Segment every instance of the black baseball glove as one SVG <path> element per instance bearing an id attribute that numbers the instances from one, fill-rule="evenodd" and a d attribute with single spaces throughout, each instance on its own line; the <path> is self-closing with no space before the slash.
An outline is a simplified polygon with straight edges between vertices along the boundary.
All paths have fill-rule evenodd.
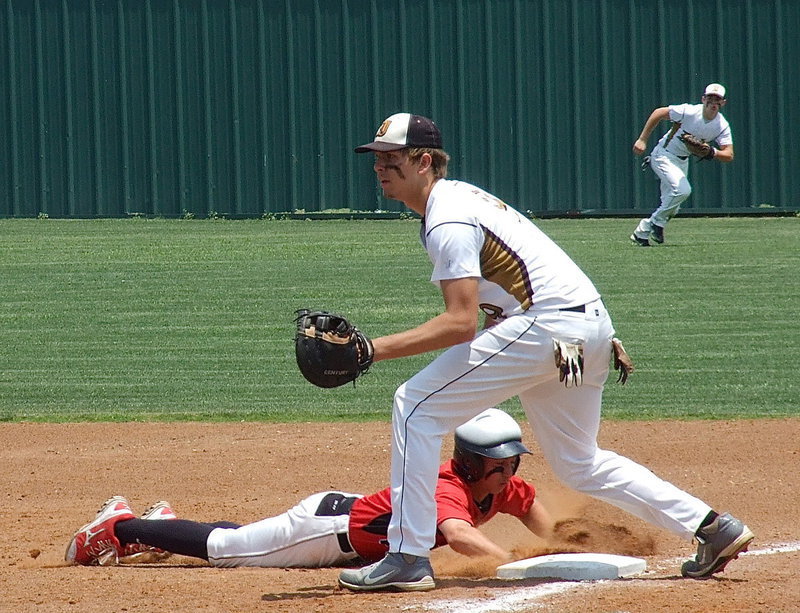
<path id="1" fill-rule="evenodd" d="M 354 326 L 343 316 L 324 311 L 313 311 L 306 309 L 301 309 L 296 312 L 296 325 L 295 346 L 297 363 L 301 372 L 308 381 L 322 388 L 337 387 L 353 381 L 367 371 L 372 363 L 374 351 L 371 340 Z"/>
<path id="2" fill-rule="evenodd" d="M 682 133 L 679 137 L 690 153 L 697 156 L 702 159 L 712 159 L 716 153 L 714 147 L 693 135 L 688 133 Z"/>

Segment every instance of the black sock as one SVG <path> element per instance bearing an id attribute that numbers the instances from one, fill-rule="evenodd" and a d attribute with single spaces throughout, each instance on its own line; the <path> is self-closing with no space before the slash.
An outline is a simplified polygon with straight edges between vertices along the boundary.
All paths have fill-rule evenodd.
<path id="1" fill-rule="evenodd" d="M 698 529 L 698 532 L 712 523 L 719 517 L 718 513 L 712 510 L 708 514 L 705 518 L 701 523 Z"/>
<path id="2" fill-rule="evenodd" d="M 180 519 L 156 520 L 131 519 L 118 522 L 115 528 L 115 535 L 123 546 L 127 543 L 137 543 L 144 544 L 159 548 L 172 553 L 204 559 L 208 560 L 207 540 L 210 533 L 217 527 L 238 527 L 223 521 L 216 524 L 209 524 Z"/>

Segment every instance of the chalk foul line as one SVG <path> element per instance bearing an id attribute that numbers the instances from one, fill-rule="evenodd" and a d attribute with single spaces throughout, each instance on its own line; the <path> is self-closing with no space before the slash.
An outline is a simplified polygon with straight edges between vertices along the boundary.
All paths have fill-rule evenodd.
<path id="1" fill-rule="evenodd" d="M 590 589 L 609 580 L 597 581 L 556 581 L 533 586 L 494 592 L 494 597 L 477 599 L 454 599 L 429 602 L 422 605 L 413 605 L 403 609 L 408 611 L 419 610 L 440 613 L 513 613 L 536 605 L 536 601 L 551 596 L 571 591 Z M 745 552 L 741 556 L 758 556 L 800 552 L 800 542 L 777 543 Z M 675 558 L 674 563 L 682 562 L 687 557 Z M 636 577 L 629 577 L 626 582 L 634 581 Z M 659 567 L 665 566 L 667 562 L 662 562 Z"/>

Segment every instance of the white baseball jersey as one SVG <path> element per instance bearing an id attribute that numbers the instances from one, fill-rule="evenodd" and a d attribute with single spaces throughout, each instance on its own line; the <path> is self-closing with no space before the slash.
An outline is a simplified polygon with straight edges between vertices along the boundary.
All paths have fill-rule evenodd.
<path id="1" fill-rule="evenodd" d="M 484 312 L 501 319 L 533 309 L 539 310 L 565 308 L 587 304 L 599 298 L 599 294 L 590 280 L 562 250 L 527 218 L 492 195 L 473 185 L 460 181 L 440 180 L 434 186 L 429 198 L 421 238 L 433 264 L 432 282 L 438 285 L 441 280 L 475 277 L 479 278 L 479 302 Z"/>
<path id="2" fill-rule="evenodd" d="M 708 143 L 716 141 L 721 146 L 732 144 L 733 141 L 729 123 L 721 113 L 717 113 L 716 117 L 709 121 L 703 118 L 703 104 L 681 104 L 669 106 L 669 117 L 671 121 L 681 123 L 680 129 L 670 138 L 671 130 L 662 136 L 657 144 L 669 152 L 680 157 L 688 157 L 690 153 L 679 137 L 682 133 L 689 133 Z"/>

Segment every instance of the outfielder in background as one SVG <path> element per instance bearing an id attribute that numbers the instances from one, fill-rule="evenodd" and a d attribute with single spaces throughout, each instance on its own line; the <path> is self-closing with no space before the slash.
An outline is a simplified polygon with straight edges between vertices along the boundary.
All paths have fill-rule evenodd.
<path id="1" fill-rule="evenodd" d="M 444 311 L 418 327 L 372 340 L 373 362 L 444 349 L 430 364 L 399 387 L 394 395 L 391 475 L 393 512 L 388 532 L 389 552 L 382 560 L 361 569 L 341 571 L 339 584 L 354 590 L 378 590 L 400 584 L 426 589 L 434 585 L 429 553 L 435 542 L 437 473 L 443 436 L 488 407 L 518 395 L 544 456 L 556 474 L 569 487 L 612 504 L 685 539 L 698 539 L 698 555 L 681 566 L 683 575 L 702 579 L 720 570 L 750 544 L 754 533 L 729 514 L 719 515 L 708 504 L 662 480 L 641 465 L 597 446 L 602 396 L 612 354 L 626 374 L 627 356 L 616 339 L 610 317 L 595 286 L 571 259 L 529 219 L 486 191 L 465 182 L 446 179 L 449 158 L 436 125 L 429 118 L 400 112 L 384 120 L 372 141 L 355 150 L 374 153 L 374 171 L 386 197 L 400 201 L 422 217 L 420 237 L 433 265 L 432 282 L 442 291 Z M 480 311 L 485 314 L 484 330 L 478 331 Z"/>
<path id="2" fill-rule="evenodd" d="M 701 160 L 716 160 L 720 162 L 731 162 L 734 157 L 733 140 L 729 124 L 720 111 L 727 101 L 725 87 L 717 83 L 707 85 L 699 105 L 687 103 L 656 108 L 650 115 L 633 147 L 634 155 L 644 154 L 649 137 L 657 125 L 662 121 L 668 120 L 672 122 L 670 130 L 661 137 L 641 167 L 646 170 L 649 165 L 660 181 L 660 204 L 650 217 L 640 221 L 630 238 L 639 246 L 650 246 L 650 240 L 659 244 L 664 243 L 664 229 L 669 220 L 677 214 L 683 202 L 690 196 L 692 189 L 688 179 L 689 158 L 694 154 Z"/>
<path id="3" fill-rule="evenodd" d="M 161 501 L 137 518 L 124 497 L 116 496 L 105 502 L 94 519 L 76 532 L 66 551 L 66 561 L 83 565 L 107 565 L 149 556 L 172 553 L 201 558 L 218 567 L 300 567 L 313 568 L 370 562 L 382 559 L 388 549 L 386 531 L 392 513 L 390 489 L 386 489 L 366 497 L 335 490 L 313 494 L 285 513 L 243 526 L 227 522 L 206 523 L 177 519 L 169 503 Z M 456 429 L 453 459 L 440 466 L 436 490 L 436 547 L 448 544 L 456 552 L 469 556 L 493 556 L 501 564 L 512 560 L 512 554 L 489 539 L 477 528 L 499 513 L 514 515 L 533 533 L 546 540 L 552 537 L 553 521 L 549 513 L 537 499 L 535 486 L 515 475 L 522 455 L 530 453 L 521 440 L 521 430 L 516 421 L 505 412 L 492 407 Z M 407 586 L 399 582 L 396 589 L 421 589 L 419 581 Z"/>

